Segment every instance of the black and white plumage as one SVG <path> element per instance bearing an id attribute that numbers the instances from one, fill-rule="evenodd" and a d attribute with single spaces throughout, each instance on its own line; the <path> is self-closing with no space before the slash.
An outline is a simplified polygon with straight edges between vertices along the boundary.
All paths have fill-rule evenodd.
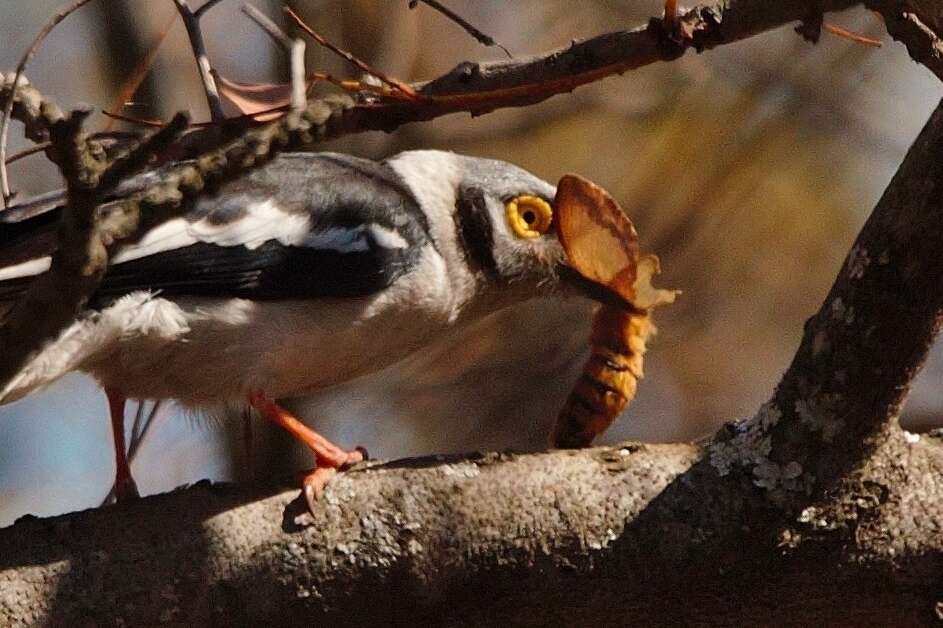
<path id="1" fill-rule="evenodd" d="M 566 269 L 563 251 L 552 231 L 539 238 L 517 238 L 505 219 L 505 202 L 518 195 L 532 195 L 552 203 L 555 187 L 510 164 L 437 151 L 410 151 L 379 162 L 330 153 L 284 155 L 197 203 L 186 215 L 145 230 L 137 241 L 118 248 L 87 313 L 44 348 L 0 394 L 0 403 L 10 402 L 46 385 L 72 369 L 89 372 L 105 386 L 132 398 L 175 399 L 193 408 L 245 402 L 246 395 L 259 390 L 274 398 L 302 395 L 381 368 L 436 340 L 443 332 L 530 297 L 563 290 L 560 273 Z M 32 278 L 47 269 L 54 244 L 56 210 L 18 220 L 15 215 L 0 223 L 0 312 L 18 296 Z"/>

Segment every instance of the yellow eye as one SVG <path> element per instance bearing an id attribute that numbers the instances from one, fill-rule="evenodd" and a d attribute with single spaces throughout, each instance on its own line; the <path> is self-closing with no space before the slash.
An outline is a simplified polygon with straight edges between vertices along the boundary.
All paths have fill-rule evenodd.
<path id="1" fill-rule="evenodd" d="M 506 213 L 509 224 L 514 234 L 521 238 L 536 238 L 547 232 L 551 226 L 553 214 L 551 206 L 544 200 L 538 197 L 530 195 L 523 195 L 514 198 L 506 204 Z"/>

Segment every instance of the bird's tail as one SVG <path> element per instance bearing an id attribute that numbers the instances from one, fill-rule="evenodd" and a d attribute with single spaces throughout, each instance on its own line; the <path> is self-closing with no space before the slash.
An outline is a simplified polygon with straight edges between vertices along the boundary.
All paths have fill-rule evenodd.
<path id="1" fill-rule="evenodd" d="M 94 321 L 86 317 L 75 322 L 63 331 L 58 338 L 46 344 L 28 360 L 21 370 L 0 390 L 0 405 L 11 403 L 51 384 L 70 371 L 77 369 L 91 354 L 94 344 L 92 340 L 96 326 Z"/>

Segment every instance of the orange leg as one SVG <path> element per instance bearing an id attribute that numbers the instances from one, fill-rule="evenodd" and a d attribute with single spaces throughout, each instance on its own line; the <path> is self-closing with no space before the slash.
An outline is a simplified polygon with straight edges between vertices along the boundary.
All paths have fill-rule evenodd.
<path id="1" fill-rule="evenodd" d="M 115 493 L 116 501 L 121 502 L 139 498 L 139 493 L 131 473 L 126 448 L 124 425 L 124 412 L 126 399 L 120 392 L 106 387 L 105 391 L 108 399 L 116 462 Z"/>
<path id="2" fill-rule="evenodd" d="M 279 406 L 260 391 L 248 395 L 248 402 L 264 416 L 283 428 L 312 451 L 316 457 L 316 467 L 304 476 L 303 483 L 303 490 L 310 509 L 314 510 L 315 502 L 320 498 L 328 481 L 342 468 L 362 461 L 366 458 L 365 451 L 361 448 L 350 450 L 342 449 L 304 424 L 289 412 Z"/>

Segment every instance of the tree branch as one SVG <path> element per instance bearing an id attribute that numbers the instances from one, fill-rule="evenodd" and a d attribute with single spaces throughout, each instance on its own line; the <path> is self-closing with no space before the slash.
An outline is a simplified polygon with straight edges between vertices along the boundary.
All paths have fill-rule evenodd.
<path id="1" fill-rule="evenodd" d="M 196 12 L 192 11 L 185 0 L 174 0 L 176 6 L 186 28 L 197 65 L 212 121 L 223 121 L 225 117 L 211 64 L 205 47 L 200 20 L 216 4 L 221 0 L 208 0 Z"/>
<path id="2" fill-rule="evenodd" d="M 820 495 L 845 477 L 849 471 L 868 464 L 871 453 L 892 432 L 899 430 L 896 421 L 913 379 L 922 365 L 943 321 L 943 172 L 943 106 L 938 106 L 909 152 L 858 237 L 818 313 L 806 322 L 801 346 L 772 398 L 751 421 L 723 430 L 710 450 L 713 463 L 724 474 L 735 464 L 749 470 L 756 484 L 767 489 L 774 501 L 799 507 L 811 494 Z"/>
<path id="3" fill-rule="evenodd" d="M 926 0 L 914 0 L 910 2 L 902 2 L 891 0 L 866 0 L 865 5 L 882 15 L 888 33 L 895 39 L 905 44 L 911 57 L 917 62 L 923 64 L 940 79 L 943 80 L 943 42 L 940 38 L 940 25 L 921 3 L 926 4 Z"/>
<path id="4" fill-rule="evenodd" d="M 864 476 L 856 486 L 873 488 L 838 500 L 863 515 L 859 520 L 816 511 L 786 521 L 743 476 L 719 477 L 694 446 L 627 443 L 622 446 L 521 456 L 498 454 L 374 463 L 336 476 L 316 514 L 308 515 L 295 490 L 274 494 L 263 489 L 205 484 L 123 506 L 44 520 L 26 519 L 0 532 L 0 624 L 14 625 L 23 620 L 50 625 L 212 625 L 562 625 L 625 625 L 628 616 L 640 625 L 831 624 L 913 625 L 931 621 L 938 591 L 943 539 L 934 530 L 941 521 L 943 454 L 940 444 L 926 438 L 913 445 L 896 436 L 883 447 L 880 460 L 895 460 L 923 478 L 919 490 L 902 482 L 892 464 Z"/>
<path id="5" fill-rule="evenodd" d="M 441 14 L 464 30 L 469 35 L 481 44 L 488 47 L 498 47 L 506 54 L 509 59 L 514 57 L 507 48 L 494 40 L 494 38 L 483 32 L 456 13 L 436 0 L 409 0 L 408 5 L 410 9 L 414 9 L 420 1 Z"/>
<path id="6" fill-rule="evenodd" d="M 592 82 L 660 61 L 669 61 L 679 58 L 690 48 L 701 51 L 736 42 L 773 28 L 818 16 L 823 12 L 844 10 L 858 3 L 850 0 L 776 0 L 728 0 L 718 4 L 696 6 L 677 18 L 676 24 L 668 25 L 662 19 L 652 18 L 646 27 L 600 35 L 551 52 L 528 58 L 488 63 L 463 62 L 446 74 L 432 81 L 416 86 L 419 98 L 414 101 L 369 103 L 353 107 L 332 125 L 336 134 L 370 130 L 390 131 L 406 123 L 429 120 L 449 113 L 464 112 L 479 115 L 501 108 L 531 105 Z"/>
<path id="7" fill-rule="evenodd" d="M 22 78 L 26 66 L 43 41 L 54 28 L 67 17 L 89 2 L 91 0 L 77 0 L 62 8 L 51 17 L 35 37 L 27 50 L 22 56 L 10 82 L 14 85 L 18 85 Z M 0 118 L 0 198 L 0 207 L 6 208 L 12 194 L 9 184 L 6 166 L 6 146 L 10 121 L 14 104 L 14 92 L 10 92 L 4 102 L 3 114 Z"/>

